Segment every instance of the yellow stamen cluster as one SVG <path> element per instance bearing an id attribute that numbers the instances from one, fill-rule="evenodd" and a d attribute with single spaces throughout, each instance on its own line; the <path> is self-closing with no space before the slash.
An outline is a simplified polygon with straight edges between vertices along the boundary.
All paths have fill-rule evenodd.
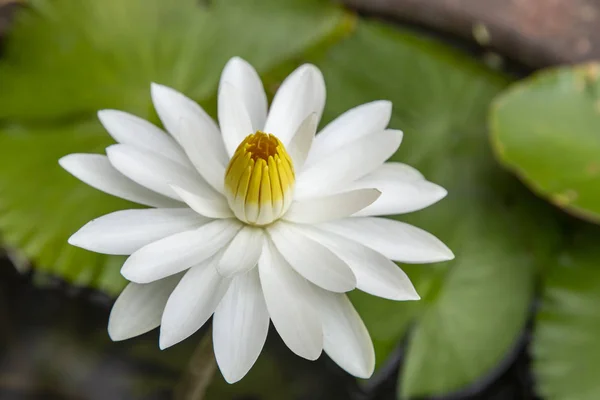
<path id="1" fill-rule="evenodd" d="M 238 219 L 249 224 L 259 226 L 268 225 L 282 216 L 287 210 L 291 204 L 295 178 L 293 163 L 284 146 L 274 135 L 259 131 L 246 137 L 237 148 L 228 166 L 225 176 L 225 190 L 230 207 Z"/>

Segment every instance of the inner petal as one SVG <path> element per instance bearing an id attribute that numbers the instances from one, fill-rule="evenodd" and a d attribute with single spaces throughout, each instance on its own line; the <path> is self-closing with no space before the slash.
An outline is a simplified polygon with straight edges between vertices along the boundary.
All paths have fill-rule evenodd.
<path id="1" fill-rule="evenodd" d="M 265 226 L 278 219 L 285 214 L 291 204 L 295 182 L 295 174 L 292 160 L 281 141 L 273 135 L 258 131 L 244 139 L 236 150 L 228 165 L 225 176 L 225 192 L 230 207 L 237 218 L 250 225 Z"/>

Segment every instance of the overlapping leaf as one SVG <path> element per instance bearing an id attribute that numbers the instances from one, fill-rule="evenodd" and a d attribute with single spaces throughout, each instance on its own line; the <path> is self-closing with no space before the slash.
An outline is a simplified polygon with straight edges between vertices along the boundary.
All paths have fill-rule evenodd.
<path id="1" fill-rule="evenodd" d="M 512 177 L 495 164 L 489 148 L 486 132 L 487 107 L 493 98 L 507 84 L 507 79 L 471 61 L 465 56 L 411 34 L 372 23 L 360 24 L 354 36 L 332 50 L 323 64 L 328 88 L 328 107 L 326 115 L 330 118 L 355 105 L 377 99 L 390 99 L 394 105 L 391 127 L 405 130 L 404 143 L 393 159 L 415 166 L 429 179 L 446 187 L 450 195 L 439 204 L 409 216 L 398 217 L 438 235 L 456 254 L 456 261 L 432 266 L 413 266 L 407 272 L 416 279 L 423 301 L 416 303 L 397 303 L 358 296 L 352 298 L 368 325 L 377 347 L 379 362 L 402 338 L 411 319 L 414 323 L 399 386 L 401 397 L 439 395 L 460 389 L 491 372 L 516 342 L 525 321 L 532 293 L 532 282 L 537 253 L 544 254 L 546 243 L 553 243 L 552 230 L 535 226 L 539 221 L 530 203 L 535 201 Z"/>
<path id="2" fill-rule="evenodd" d="M 566 67 L 541 72 L 528 79 L 517 83 L 498 98 L 491 113 L 491 124 L 493 143 L 499 160 L 521 177 L 530 187 L 556 205 L 578 216 L 596 222 L 600 222 L 600 63 L 572 67 Z"/>
<path id="3" fill-rule="evenodd" d="M 102 152 L 111 140 L 96 121 L 95 112 L 100 109 L 116 108 L 155 120 L 149 93 L 150 82 L 158 82 L 178 89 L 200 102 L 214 98 L 220 72 L 227 59 L 235 55 L 245 57 L 264 73 L 324 44 L 329 44 L 349 27 L 347 15 L 338 8 L 319 0 L 282 2 L 273 0 L 232 1 L 160 0 L 34 0 L 18 14 L 16 24 L 8 37 L 0 68 L 0 228 L 8 244 L 19 248 L 40 268 L 82 285 L 91 285 L 116 294 L 124 284 L 118 273 L 120 259 L 93 254 L 67 245 L 68 236 L 89 220 L 112 210 L 131 207 L 128 203 L 87 188 L 59 168 L 57 162 L 60 156 L 73 152 Z"/>

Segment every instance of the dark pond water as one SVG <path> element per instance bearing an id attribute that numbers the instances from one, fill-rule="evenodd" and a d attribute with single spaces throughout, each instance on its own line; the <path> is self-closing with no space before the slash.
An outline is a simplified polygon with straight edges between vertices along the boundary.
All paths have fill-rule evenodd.
<path id="1" fill-rule="evenodd" d="M 190 394 L 194 388 L 189 382 L 200 383 L 202 375 L 188 375 L 187 383 L 183 376 L 198 343 L 202 341 L 205 332 L 200 332 L 173 349 L 161 352 L 157 346 L 157 333 L 153 332 L 127 342 L 113 343 L 107 336 L 106 327 L 111 301 L 107 296 L 91 291 L 72 288 L 58 280 L 43 278 L 43 285 L 33 283 L 41 278 L 32 274 L 20 275 L 6 258 L 0 259 L 0 399 L 171 399 L 175 394 Z M 337 400 L 391 400 L 395 398 L 395 379 L 401 357 L 401 348 L 393 362 L 370 381 L 359 385 L 325 357 L 313 363 L 299 359 L 286 349 L 275 334 L 271 331 L 266 349 L 253 370 L 241 383 L 233 386 L 224 383 L 217 372 L 215 380 L 208 389 L 205 399 L 229 400 Z M 514 356 L 491 376 L 464 392 L 445 399 L 494 400 L 520 400 L 533 399 L 528 357 L 523 343 L 515 352 Z M 212 371 L 214 366 L 210 357 L 204 357 L 206 350 L 200 350 L 194 359 L 200 362 L 195 369 Z"/>

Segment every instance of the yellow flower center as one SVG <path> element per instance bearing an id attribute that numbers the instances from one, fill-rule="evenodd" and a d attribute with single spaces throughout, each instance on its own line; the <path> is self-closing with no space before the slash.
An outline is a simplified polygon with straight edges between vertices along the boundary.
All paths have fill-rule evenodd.
<path id="1" fill-rule="evenodd" d="M 246 137 L 237 148 L 229 163 L 225 176 L 225 187 L 228 203 L 237 218 L 246 223 L 258 226 L 265 226 L 280 218 L 287 210 L 291 204 L 295 179 L 293 163 L 284 146 L 274 135 L 259 131 Z"/>

